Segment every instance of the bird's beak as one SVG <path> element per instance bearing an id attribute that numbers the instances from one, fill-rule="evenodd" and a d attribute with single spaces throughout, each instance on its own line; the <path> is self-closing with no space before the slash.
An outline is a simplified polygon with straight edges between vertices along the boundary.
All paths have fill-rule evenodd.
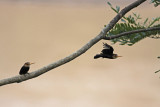
<path id="1" fill-rule="evenodd" d="M 34 63 L 30 63 L 30 65 L 32 64 L 36 64 Z"/>
<path id="2" fill-rule="evenodd" d="M 116 56 L 119 57 L 123 57 L 121 56 Z"/>

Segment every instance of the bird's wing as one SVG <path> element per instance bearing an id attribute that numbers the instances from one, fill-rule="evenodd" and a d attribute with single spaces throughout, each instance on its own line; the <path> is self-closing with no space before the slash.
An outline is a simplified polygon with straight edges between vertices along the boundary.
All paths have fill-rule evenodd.
<path id="1" fill-rule="evenodd" d="M 26 74 L 28 72 L 29 68 L 30 67 L 26 67 L 22 66 L 22 68 L 20 70 L 19 74 Z"/>
<path id="2" fill-rule="evenodd" d="M 112 46 L 108 45 L 107 43 L 103 43 L 103 48 L 104 48 L 101 52 L 105 54 L 113 54 L 114 48 L 113 50 Z"/>

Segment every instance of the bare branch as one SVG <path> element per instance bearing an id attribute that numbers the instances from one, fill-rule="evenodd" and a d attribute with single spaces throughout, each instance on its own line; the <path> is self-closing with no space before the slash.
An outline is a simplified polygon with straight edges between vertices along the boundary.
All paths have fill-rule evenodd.
<path id="1" fill-rule="evenodd" d="M 106 36 L 102 39 L 109 40 L 121 37 L 122 36 L 128 35 L 141 32 L 145 32 L 149 31 L 160 30 L 160 27 L 149 27 L 151 28 L 141 29 L 135 30 L 121 33 L 116 35 L 110 36 L 108 37 Z"/>
<path id="2" fill-rule="evenodd" d="M 0 81 L 0 86 L 13 83 L 17 83 L 27 80 L 37 77 L 42 74 L 47 72 L 53 69 L 66 63 L 71 61 L 72 60 L 76 58 L 87 51 L 89 49 L 95 44 L 99 41 L 104 38 L 107 32 L 112 29 L 117 22 L 128 12 L 132 9 L 138 6 L 142 3 L 146 1 L 147 0 L 138 0 L 128 6 L 121 10 L 121 12 L 117 14 L 104 29 L 100 32 L 100 34 L 91 40 L 85 45 L 80 49 L 74 53 L 60 60 L 50 64 L 42 68 L 30 73 L 30 74 L 14 76 L 14 77 L 9 78 L 1 80 Z"/>

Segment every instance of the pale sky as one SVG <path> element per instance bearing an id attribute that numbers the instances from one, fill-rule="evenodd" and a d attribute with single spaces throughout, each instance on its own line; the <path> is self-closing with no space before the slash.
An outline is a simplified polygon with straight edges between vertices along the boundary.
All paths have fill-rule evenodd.
<path id="1" fill-rule="evenodd" d="M 135 0 L 13 0 L 15 1 L 11 0 L 1 0 L 2 3 L 2 1 L 5 2 L 57 2 L 61 3 L 59 2 L 66 3 L 102 3 L 103 5 L 103 3 L 108 1 L 113 2 L 122 2 L 120 3 L 124 2 L 124 3 L 128 2 L 132 2 Z"/>

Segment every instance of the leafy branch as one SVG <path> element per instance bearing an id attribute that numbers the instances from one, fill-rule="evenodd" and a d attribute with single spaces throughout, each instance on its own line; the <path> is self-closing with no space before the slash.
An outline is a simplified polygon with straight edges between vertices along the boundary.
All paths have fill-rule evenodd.
<path id="1" fill-rule="evenodd" d="M 107 40 L 111 40 L 116 39 L 121 37 L 128 36 L 128 37 L 132 35 L 133 34 L 138 33 L 142 33 L 143 32 L 144 33 L 149 32 L 153 31 L 151 32 L 155 31 L 160 30 L 160 27 L 149 27 L 151 28 L 147 28 L 135 30 L 124 32 L 114 35 L 110 36 L 106 36 L 102 39 Z M 129 44 L 128 43 L 128 45 L 129 45 Z"/>
<path id="2" fill-rule="evenodd" d="M 139 14 L 133 13 L 132 14 L 132 15 L 127 16 L 129 17 L 123 16 L 121 19 L 121 23 L 116 23 L 116 24 L 113 29 L 108 32 L 106 36 L 109 37 L 125 32 L 127 32 L 140 29 L 146 29 L 152 27 L 160 27 L 160 22 L 159 24 L 160 17 L 154 18 L 153 19 L 149 21 L 149 18 L 146 18 L 143 22 L 141 16 Z M 121 37 L 111 40 L 113 44 L 118 43 L 116 42 L 120 42 L 120 45 L 124 45 L 126 44 L 130 46 L 131 46 L 136 43 L 145 38 L 148 37 L 156 39 L 159 39 L 160 37 L 160 30 L 156 30 L 156 31 L 143 32 L 139 33 L 129 34 L 126 36 Z M 119 13 L 120 8 L 121 7 L 117 6 L 114 8 L 110 2 L 107 2 L 107 3 L 111 8 L 114 12 Z"/>

